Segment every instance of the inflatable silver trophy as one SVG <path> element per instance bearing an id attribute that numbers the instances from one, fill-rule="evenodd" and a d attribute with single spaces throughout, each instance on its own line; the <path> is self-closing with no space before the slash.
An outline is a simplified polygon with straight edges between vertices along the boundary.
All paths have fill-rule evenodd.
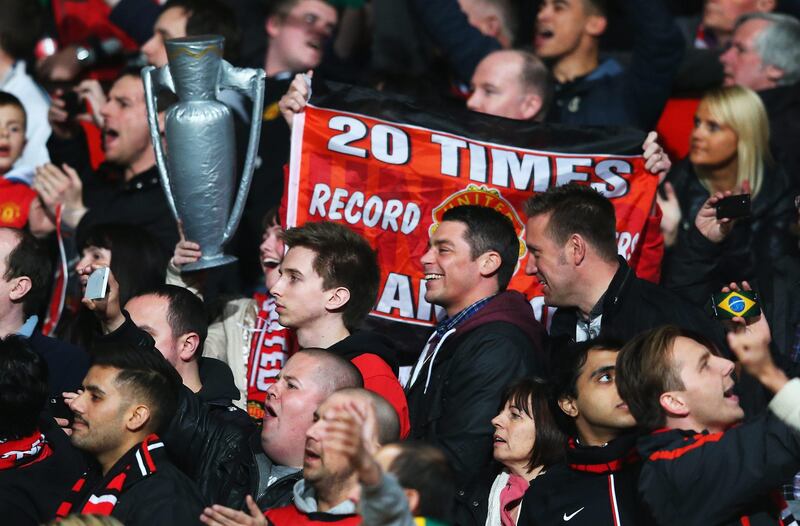
<path id="1" fill-rule="evenodd" d="M 162 185 L 175 220 L 182 222 L 187 239 L 198 242 L 203 254 L 199 261 L 183 266 L 182 270 L 190 271 L 219 266 L 233 262 L 237 258 L 223 254 L 223 246 L 228 242 L 238 226 L 252 178 L 261 129 L 265 72 L 260 69 L 239 69 L 222 60 L 224 39 L 220 36 L 206 35 L 167 40 L 165 44 L 168 56 L 168 65 L 158 68 L 147 66 L 142 71 L 149 125 Z M 250 97 L 253 106 L 247 152 L 240 184 L 234 200 L 236 153 L 232 110 L 216 99 L 220 89 L 233 89 Z M 159 88 L 171 91 L 177 95 L 179 101 L 168 108 L 165 117 L 166 156 L 158 128 L 156 92 Z"/>

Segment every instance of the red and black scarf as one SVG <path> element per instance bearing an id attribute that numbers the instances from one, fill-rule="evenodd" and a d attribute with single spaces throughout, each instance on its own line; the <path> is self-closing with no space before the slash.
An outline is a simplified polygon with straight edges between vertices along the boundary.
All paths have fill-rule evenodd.
<path id="1" fill-rule="evenodd" d="M 53 451 L 47 442 L 45 437 L 37 428 L 32 434 L 20 439 L 10 440 L 0 440 L 0 470 L 4 470 L 27 466 L 40 461 L 52 455 Z"/>
<path id="2" fill-rule="evenodd" d="M 249 414 L 254 420 L 261 421 L 263 417 L 267 389 L 273 383 L 291 353 L 293 332 L 278 323 L 278 316 L 275 310 L 275 301 L 269 294 L 258 293 L 253 296 L 259 308 L 252 332 L 247 368 L 247 409 Z"/>
<path id="3" fill-rule="evenodd" d="M 95 488 L 91 490 L 86 489 L 89 472 L 85 473 L 73 486 L 70 493 L 65 501 L 61 503 L 56 513 L 57 518 L 63 518 L 72 513 L 101 515 L 106 516 L 111 515 L 120 497 L 130 485 L 155 473 L 157 469 L 151 452 L 156 449 L 165 447 L 156 434 L 151 434 L 142 443 L 138 444 L 121 457 Z"/>

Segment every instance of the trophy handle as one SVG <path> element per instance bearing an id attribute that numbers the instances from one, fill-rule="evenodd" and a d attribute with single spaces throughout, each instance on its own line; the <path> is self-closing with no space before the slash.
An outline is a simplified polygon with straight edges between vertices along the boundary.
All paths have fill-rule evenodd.
<path id="1" fill-rule="evenodd" d="M 258 150 L 261 128 L 265 86 L 265 71 L 261 69 L 250 69 L 236 68 L 223 60 L 218 87 L 236 90 L 244 94 L 252 100 L 252 109 L 250 130 L 245 161 L 241 181 L 229 219 L 223 234 L 222 244 L 226 243 L 237 229 L 240 220 L 253 176 L 255 158 Z"/>
<path id="2" fill-rule="evenodd" d="M 170 209 L 176 221 L 180 221 L 170 184 L 167 167 L 167 162 L 158 125 L 158 116 L 155 86 L 168 89 L 174 93 L 175 89 L 168 66 L 157 68 L 153 66 L 147 66 L 142 69 L 141 74 L 144 86 L 148 123 L 161 182 Z"/>

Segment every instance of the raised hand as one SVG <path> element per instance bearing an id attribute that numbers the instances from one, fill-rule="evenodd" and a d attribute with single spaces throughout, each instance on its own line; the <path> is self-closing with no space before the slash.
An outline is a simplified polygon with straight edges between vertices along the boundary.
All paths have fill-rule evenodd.
<path id="1" fill-rule="evenodd" d="M 673 187 L 668 181 L 663 186 L 664 192 L 666 197 L 662 197 L 658 191 L 656 194 L 656 200 L 662 211 L 661 229 L 664 239 L 665 245 L 669 247 L 674 245 L 676 241 L 682 216 L 680 205 Z"/>
<path id="2" fill-rule="evenodd" d="M 651 130 L 648 134 L 642 146 L 646 170 L 659 177 L 659 184 L 663 183 L 672 166 L 672 162 L 661 145 L 657 142 L 658 136 L 657 132 Z"/>
<path id="3" fill-rule="evenodd" d="M 724 192 L 717 192 L 707 199 L 699 211 L 695 219 L 695 225 L 702 235 L 715 244 L 723 241 L 731 231 L 735 221 L 729 218 L 718 219 L 716 216 L 716 206 L 719 201 L 724 198 L 733 194 L 729 191 Z"/>
<path id="4" fill-rule="evenodd" d="M 37 167 L 32 185 L 39 195 L 43 204 L 50 214 L 55 216 L 57 205 L 64 205 L 62 221 L 70 227 L 75 228 L 87 210 L 83 203 L 82 196 L 82 183 L 76 171 L 67 164 L 62 164 L 61 167 L 50 163 Z"/>
<path id="5" fill-rule="evenodd" d="M 283 116 L 291 129 L 293 120 L 294 115 L 303 111 L 308 101 L 310 90 L 309 86 L 310 80 L 313 76 L 313 71 L 309 70 L 306 74 L 296 74 L 287 92 L 280 100 L 278 106 Z"/>

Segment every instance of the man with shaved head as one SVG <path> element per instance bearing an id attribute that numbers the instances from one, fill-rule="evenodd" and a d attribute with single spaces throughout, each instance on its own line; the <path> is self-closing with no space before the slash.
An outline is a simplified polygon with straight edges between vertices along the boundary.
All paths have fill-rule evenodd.
<path id="1" fill-rule="evenodd" d="M 262 427 L 260 431 L 255 425 L 244 427 L 229 424 L 209 415 L 208 408 L 186 389 L 182 393 L 179 408 L 165 439 L 168 445 L 172 444 L 176 463 L 192 476 L 208 477 L 206 496 L 209 500 L 237 510 L 243 508 L 246 495 L 251 495 L 261 510 L 286 505 L 292 501 L 292 487 L 301 477 L 300 471 L 304 461 L 306 432 L 314 422 L 314 413 L 323 401 L 336 391 L 346 388 L 361 387 L 363 383 L 360 373 L 350 362 L 332 353 L 321 350 L 303 350 L 293 355 L 286 363 L 275 383 L 269 387 Z"/>
<path id="2" fill-rule="evenodd" d="M 269 524 L 280 526 L 327 523 L 347 526 L 362 524 L 356 505 L 358 501 L 360 464 L 354 456 L 355 451 L 362 449 L 374 452 L 384 443 L 395 441 L 399 438 L 399 419 L 393 407 L 383 397 L 365 389 L 348 388 L 337 391 L 327 398 L 314 413 L 314 423 L 306 432 L 303 462 L 303 478 L 294 485 L 294 503 L 262 513 L 251 497 L 247 499 L 248 511 L 242 512 L 217 505 L 204 510 L 201 521 L 212 526 L 258 524 Z"/>

